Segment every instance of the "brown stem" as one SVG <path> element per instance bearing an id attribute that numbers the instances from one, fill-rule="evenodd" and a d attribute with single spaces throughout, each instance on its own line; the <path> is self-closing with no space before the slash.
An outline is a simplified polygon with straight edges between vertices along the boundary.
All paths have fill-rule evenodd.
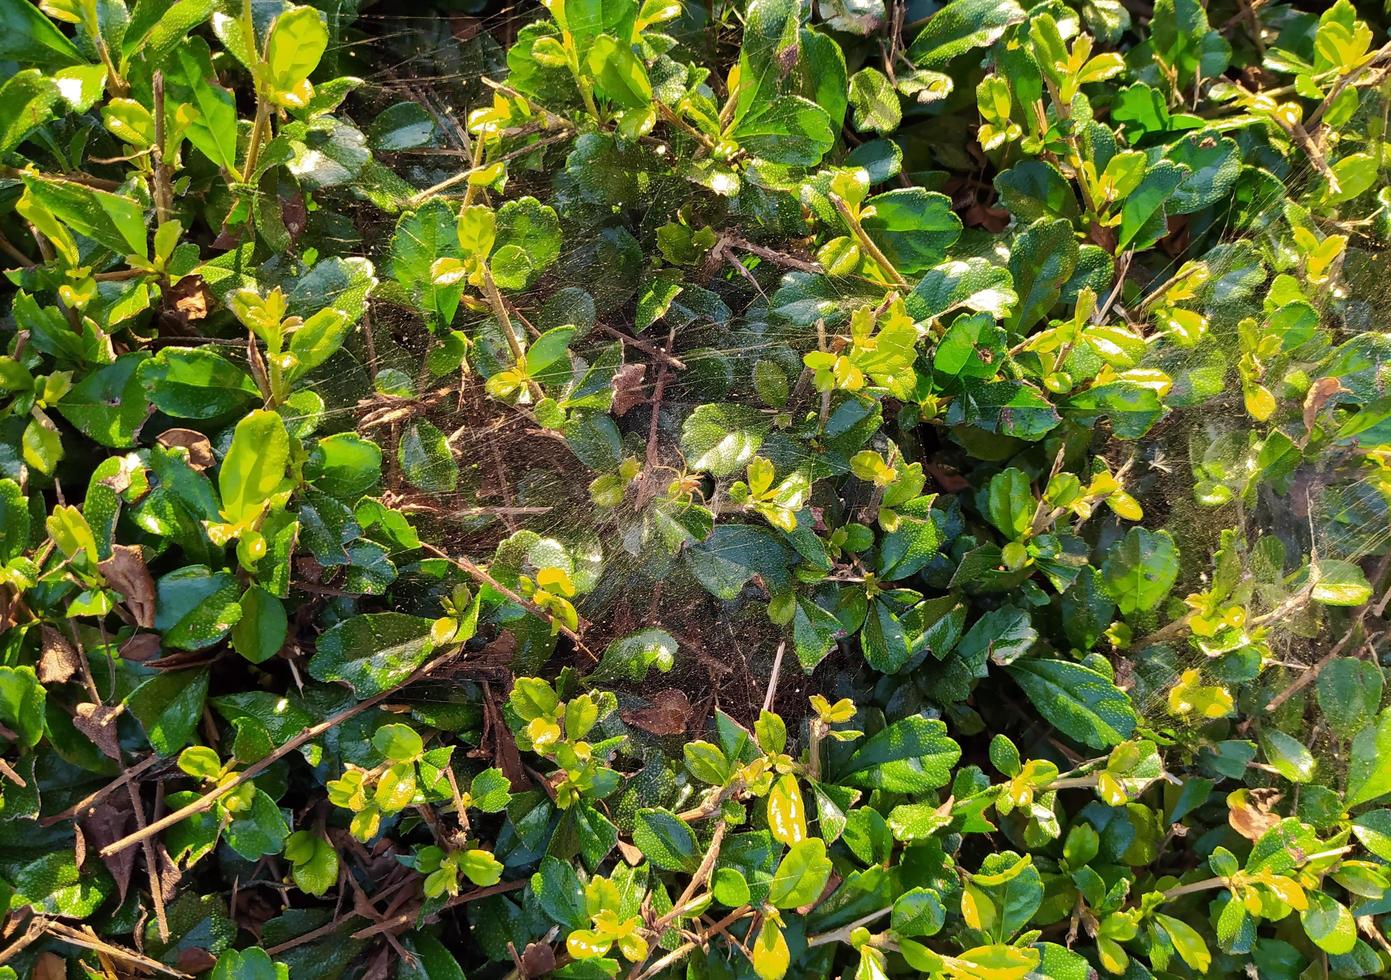
<path id="1" fill-rule="evenodd" d="M 99 855 L 106 857 L 120 852 L 130 846 L 157 834 L 195 814 L 209 810 L 219 799 L 238 787 L 248 782 L 285 756 L 335 727 L 373 707 L 405 687 L 429 675 L 456 656 L 457 651 L 451 651 L 436 658 L 415 671 L 401 683 L 343 710 L 312 726 L 305 728 L 263 759 L 239 773 L 233 778 L 206 793 L 198 799 L 139 830 L 103 848 Z"/>
<path id="2" fill-rule="evenodd" d="M 468 902 L 516 890 L 525 887 L 529 884 L 529 879 L 521 879 L 516 881 L 504 882 L 463 893 L 449 900 L 443 908 L 449 908 L 464 904 Z M 417 917 L 415 913 L 405 913 L 386 919 L 353 933 L 351 939 L 366 939 L 393 929 L 412 924 Z"/>
<path id="3" fill-rule="evenodd" d="M 533 615 L 546 621 L 576 644 L 577 648 L 593 657 L 594 655 L 585 646 L 580 635 L 555 619 L 550 613 L 500 583 L 482 568 L 466 558 L 453 556 L 426 542 L 422 542 L 420 548 L 459 567 L 478 582 L 489 586 L 512 602 L 523 607 Z M 581 621 L 582 625 L 588 625 Z"/>

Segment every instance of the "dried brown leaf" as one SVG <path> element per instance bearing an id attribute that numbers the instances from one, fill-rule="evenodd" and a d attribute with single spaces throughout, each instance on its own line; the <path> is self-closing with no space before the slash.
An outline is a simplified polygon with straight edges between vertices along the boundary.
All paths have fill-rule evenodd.
<path id="1" fill-rule="evenodd" d="M 102 802 L 94 806 L 81 820 L 81 826 L 84 836 L 89 839 L 93 851 L 98 852 L 103 848 L 121 839 L 135 827 L 134 815 L 129 806 L 121 808 L 114 803 Z M 136 859 L 141 849 L 132 847 L 102 858 L 105 865 L 117 885 L 120 902 L 124 902 L 131 879 Z"/>
<path id="2" fill-rule="evenodd" d="M 686 694 L 679 689 L 666 689 L 652 695 L 648 707 L 621 713 L 621 718 L 627 723 L 655 735 L 677 735 L 685 732 L 692 712 L 692 707 Z"/>
<path id="3" fill-rule="evenodd" d="M 634 407 L 645 401 L 647 397 L 641 386 L 646 374 L 646 365 L 639 363 L 630 363 L 623 366 L 615 374 L 611 383 L 613 395 L 612 412 L 617 417 L 621 417 Z"/>
<path id="4" fill-rule="evenodd" d="M 1283 818 L 1271 811 L 1281 798 L 1281 794 L 1273 789 L 1260 788 L 1251 790 L 1242 789 L 1232 792 L 1227 798 L 1229 809 L 1228 821 L 1231 827 L 1248 840 L 1257 841 L 1269 830 L 1279 824 Z"/>
<path id="5" fill-rule="evenodd" d="M 157 657 L 161 650 L 161 640 L 158 634 L 150 633 L 134 634 L 121 646 L 119 653 L 122 658 L 134 662 L 143 662 Z"/>
<path id="6" fill-rule="evenodd" d="M 111 758 L 119 760 L 120 752 L 117 731 L 117 719 L 123 710 L 123 706 L 109 706 L 83 702 L 77 705 L 73 722 L 76 729 L 87 737 Z"/>
<path id="7" fill-rule="evenodd" d="M 215 460 L 209 439 L 203 434 L 195 430 L 183 428 L 170 428 L 162 433 L 157 439 L 158 443 L 168 448 L 180 447 L 187 451 L 190 467 L 202 472 L 212 466 Z"/>
<path id="8" fill-rule="evenodd" d="M 35 960 L 29 975 L 32 980 L 66 980 L 67 976 L 66 963 L 62 957 L 52 951 L 46 951 L 39 954 Z"/>
<path id="9" fill-rule="evenodd" d="M 38 667 L 38 678 L 44 685 L 65 683 L 78 673 L 81 666 L 78 653 L 69 641 L 56 629 L 45 624 L 41 630 L 41 655 Z"/>
<path id="10" fill-rule="evenodd" d="M 155 586 L 144 560 L 143 554 L 139 546 L 113 545 L 111 557 L 97 564 L 108 584 L 124 596 L 126 606 L 130 610 L 139 626 L 153 628 L 155 620 Z"/>

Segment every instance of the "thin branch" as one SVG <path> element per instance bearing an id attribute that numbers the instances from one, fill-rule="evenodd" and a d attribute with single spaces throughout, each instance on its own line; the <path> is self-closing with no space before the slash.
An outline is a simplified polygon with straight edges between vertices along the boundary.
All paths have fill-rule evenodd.
<path id="1" fill-rule="evenodd" d="M 808 948 L 838 942 L 848 941 L 850 934 L 857 929 L 868 925 L 892 913 L 892 908 L 888 907 L 865 915 L 840 928 L 812 936 L 807 939 Z"/>
<path id="2" fill-rule="evenodd" d="M 441 558 L 454 564 L 472 577 L 478 582 L 496 590 L 510 601 L 525 608 L 530 613 L 548 622 L 562 634 L 568 637 L 582 651 L 594 656 L 585 646 L 580 635 L 554 618 L 550 613 L 500 583 L 485 570 L 466 558 L 453 556 L 426 542 L 421 542 L 421 548 Z M 588 625 L 582 621 L 582 625 Z"/>
<path id="3" fill-rule="evenodd" d="M 38 824 L 42 827 L 49 827 L 57 824 L 70 822 L 79 814 L 90 809 L 106 797 L 119 789 L 128 782 L 138 777 L 161 759 L 157 754 L 153 753 L 142 761 L 128 768 L 118 777 L 110 783 L 57 814 L 41 819 Z"/>
<path id="4" fill-rule="evenodd" d="M 195 814 L 207 811 L 220 799 L 236 788 L 248 782 L 290 753 L 337 726 L 373 707 L 407 686 L 429 675 L 457 657 L 457 651 L 451 651 L 425 664 L 400 683 L 302 730 L 260 761 L 250 766 L 225 783 L 206 793 L 198 799 L 139 830 L 103 848 L 100 852 L 101 857 L 108 857 L 161 832 Z"/>
<path id="5" fill-rule="evenodd" d="M 443 907 L 450 908 L 472 901 L 524 888 L 529 884 L 529 879 L 521 879 L 516 881 L 504 882 L 463 893 L 451 899 Z M 353 933 L 351 939 L 366 939 L 402 926 L 408 926 L 416 920 L 417 913 L 404 913 L 371 925 Z"/>
<path id="6" fill-rule="evenodd" d="M 630 346 L 677 370 L 686 370 L 687 366 L 684 362 L 668 353 L 664 349 L 641 338 L 628 335 L 606 324 L 596 323 L 598 329 L 621 341 L 625 346 Z"/>

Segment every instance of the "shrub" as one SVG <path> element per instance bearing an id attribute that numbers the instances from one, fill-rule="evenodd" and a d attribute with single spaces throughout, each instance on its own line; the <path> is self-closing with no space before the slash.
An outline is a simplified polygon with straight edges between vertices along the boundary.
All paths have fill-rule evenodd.
<path id="1" fill-rule="evenodd" d="M 1391 973 L 1391 709 L 1383 709 L 1391 526 L 1391 333 L 1386 332 L 1388 46 L 1377 47 L 1378 11 L 1272 3 L 961 0 L 932 4 L 575 0 L 473 21 L 243 0 L 0 0 L 0 239 L 10 291 L 0 361 L 0 890 L 9 912 L 7 976 L 590 977 L 1357 977 Z"/>

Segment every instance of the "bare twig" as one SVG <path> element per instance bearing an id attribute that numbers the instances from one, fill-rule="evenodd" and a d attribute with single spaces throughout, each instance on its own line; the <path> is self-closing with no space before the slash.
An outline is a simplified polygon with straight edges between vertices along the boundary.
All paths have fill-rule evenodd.
<path id="1" fill-rule="evenodd" d="M 485 570 L 467 558 L 453 556 L 426 542 L 422 542 L 420 548 L 456 565 L 480 583 L 485 584 L 497 591 L 510 601 L 521 606 L 534 615 L 550 623 L 562 634 L 568 637 L 582 651 L 593 657 L 594 655 L 586 648 L 580 635 L 555 619 L 551 614 L 500 583 Z M 588 624 L 581 620 L 582 627 Z"/>
<path id="2" fill-rule="evenodd" d="M 264 758 L 191 803 L 159 819 L 145 827 L 103 848 L 100 853 L 103 858 L 118 853 L 128 847 L 161 832 L 194 814 L 208 810 L 221 798 L 233 790 L 251 780 L 290 753 L 347 720 L 373 707 L 405 687 L 429 675 L 456 657 L 458 651 L 451 651 L 432 660 L 415 671 L 401 683 L 368 698 L 332 715 L 323 721 L 302 730 Z"/>

